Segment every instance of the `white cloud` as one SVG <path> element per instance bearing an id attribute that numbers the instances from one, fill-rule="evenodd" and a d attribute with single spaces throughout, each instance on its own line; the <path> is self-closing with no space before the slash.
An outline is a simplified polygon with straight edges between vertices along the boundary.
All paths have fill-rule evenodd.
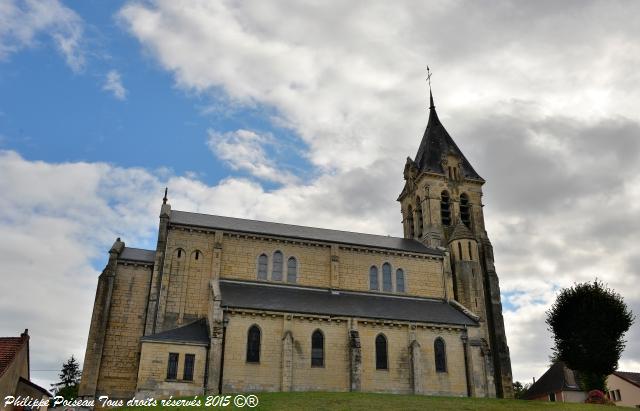
<path id="1" fill-rule="evenodd" d="M 38 36 L 43 33 L 50 36 L 59 52 L 63 55 L 68 66 L 75 72 L 81 72 L 85 65 L 85 56 L 82 47 L 84 24 L 82 19 L 72 10 L 64 5 L 58 0 L 5 0 L 0 3 L 0 60 L 6 59 L 11 54 L 25 47 L 33 47 L 38 44 Z"/>
<path id="2" fill-rule="evenodd" d="M 103 90 L 111 92 L 116 99 L 121 100 L 126 100 L 127 91 L 123 85 L 122 80 L 120 74 L 117 70 L 110 70 L 107 74 L 103 86 Z"/>
<path id="3" fill-rule="evenodd" d="M 220 133 L 210 130 L 207 142 L 209 148 L 217 157 L 224 161 L 236 170 L 243 170 L 248 172 L 254 176 L 264 180 L 286 184 L 295 182 L 298 179 L 290 173 L 283 165 L 279 165 L 274 161 L 269 159 L 267 154 L 263 148 L 267 145 L 274 145 L 273 137 L 266 135 L 261 135 L 248 130 L 240 129 L 233 132 Z"/>

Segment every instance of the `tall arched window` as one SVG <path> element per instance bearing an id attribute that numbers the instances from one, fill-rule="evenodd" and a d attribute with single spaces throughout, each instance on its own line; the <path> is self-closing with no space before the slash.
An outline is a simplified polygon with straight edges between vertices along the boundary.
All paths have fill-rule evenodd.
<path id="1" fill-rule="evenodd" d="M 468 197 L 466 193 L 464 193 L 460 195 L 460 217 L 464 225 L 465 224 L 469 229 L 471 224 L 470 209 L 469 201 Z"/>
<path id="2" fill-rule="evenodd" d="M 274 281 L 282 281 L 283 265 L 283 256 L 282 252 L 278 251 L 276 251 L 273 255 L 272 279 Z"/>
<path id="3" fill-rule="evenodd" d="M 369 276 L 370 286 L 370 290 L 374 290 L 377 291 L 379 290 L 378 277 L 378 270 L 376 266 L 371 266 L 370 269 Z"/>
<path id="4" fill-rule="evenodd" d="M 450 199 L 449 194 L 446 190 L 441 193 L 441 220 L 443 225 L 448 226 L 450 225 L 451 221 Z"/>
<path id="5" fill-rule="evenodd" d="M 266 254 L 261 254 L 258 259 L 258 271 L 257 278 L 260 280 L 266 280 L 268 279 L 267 275 L 268 265 L 268 258 Z"/>
<path id="6" fill-rule="evenodd" d="M 404 293 L 405 291 L 405 283 L 404 272 L 403 270 L 399 268 L 396 272 L 396 291 L 400 293 Z"/>
<path id="7" fill-rule="evenodd" d="M 392 279 L 391 269 L 391 265 L 388 263 L 384 263 L 382 267 L 383 287 L 383 291 L 388 292 L 392 292 L 393 290 Z"/>
<path id="8" fill-rule="evenodd" d="M 380 334 L 375 338 L 376 360 L 376 369 L 380 370 L 384 370 L 388 369 L 387 341 L 386 337 L 382 334 Z"/>
<path id="9" fill-rule="evenodd" d="M 297 279 L 297 262 L 296 258 L 292 257 L 291 256 L 288 260 L 287 265 L 287 282 L 292 283 L 296 283 Z"/>
<path id="10" fill-rule="evenodd" d="M 318 367 L 324 366 L 324 337 L 323 333 L 319 330 L 315 330 L 312 335 L 312 341 L 311 362 L 311 366 Z"/>
<path id="11" fill-rule="evenodd" d="M 246 362 L 252 363 L 256 363 L 260 362 L 260 353 L 261 335 L 261 331 L 257 325 L 253 325 L 248 329 L 247 341 Z"/>
<path id="12" fill-rule="evenodd" d="M 446 372 L 446 352 L 444 340 L 439 336 L 434 342 L 435 363 L 435 367 L 437 372 Z"/>
<path id="13" fill-rule="evenodd" d="M 422 208 L 421 201 L 420 197 L 417 197 L 416 202 L 416 207 L 417 229 L 417 235 L 419 238 L 422 237 L 423 229 L 423 221 Z"/>
<path id="14" fill-rule="evenodd" d="M 414 238 L 414 224 L 413 213 L 413 209 L 411 205 L 409 205 L 407 210 L 407 214 L 406 218 L 407 222 L 407 233 L 409 238 Z"/>

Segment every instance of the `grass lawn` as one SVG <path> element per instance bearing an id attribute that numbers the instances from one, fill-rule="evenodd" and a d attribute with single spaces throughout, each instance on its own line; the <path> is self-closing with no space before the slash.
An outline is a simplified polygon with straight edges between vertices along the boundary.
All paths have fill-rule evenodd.
<path id="1" fill-rule="evenodd" d="M 368 411 L 389 410 L 523 410 L 602 410 L 602 406 L 570 403 L 555 403 L 532 401 L 470 398 L 438 397 L 407 395 L 360 393 L 299 392 L 301 393 L 255 393 L 259 400 L 259 405 L 254 408 L 236 408 L 232 405 L 225 407 L 167 407 L 162 409 L 179 410 L 247 409 L 264 410 L 364 410 Z M 119 410 L 149 410 L 145 407 L 124 407 Z"/>

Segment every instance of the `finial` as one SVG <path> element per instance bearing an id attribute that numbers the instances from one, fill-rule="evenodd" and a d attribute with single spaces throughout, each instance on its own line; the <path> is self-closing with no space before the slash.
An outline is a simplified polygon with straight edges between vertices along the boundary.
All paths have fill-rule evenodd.
<path id="1" fill-rule="evenodd" d="M 165 191 L 163 199 L 163 204 L 166 204 L 168 199 L 167 197 L 168 191 L 168 187 L 165 187 Z"/>
<path id="2" fill-rule="evenodd" d="M 426 81 L 427 80 L 429 86 L 430 100 L 430 105 L 429 109 L 434 109 L 435 107 L 433 100 L 431 85 L 430 79 L 431 79 L 432 74 L 430 71 L 430 69 L 428 65 L 427 67 L 427 73 L 428 73 L 427 77 Z"/>

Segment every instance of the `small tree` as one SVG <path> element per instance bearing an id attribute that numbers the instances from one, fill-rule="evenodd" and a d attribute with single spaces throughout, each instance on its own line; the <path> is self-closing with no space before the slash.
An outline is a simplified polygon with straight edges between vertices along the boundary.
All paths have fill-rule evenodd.
<path id="1" fill-rule="evenodd" d="M 69 400 L 77 397 L 79 384 L 81 375 L 81 371 L 78 364 L 73 355 L 66 363 L 63 364 L 62 369 L 59 375 L 60 381 L 61 382 L 51 385 L 55 395 L 59 395 Z"/>
<path id="2" fill-rule="evenodd" d="M 577 372 L 582 389 L 589 391 L 595 389 L 606 391 L 606 377 L 617 369 L 618 362 L 625 345 L 624 334 L 630 327 L 634 320 L 633 314 L 628 308 L 619 294 L 608 288 L 596 279 L 593 283 L 580 283 L 561 291 L 551 309 L 547 311 L 547 324 L 554 337 L 553 358 L 564 361 L 567 366 Z"/>
<path id="3" fill-rule="evenodd" d="M 517 381 L 516 380 L 513 384 L 514 398 L 517 399 L 521 399 L 529 388 L 530 388 L 531 384 L 531 383 L 524 384 L 524 386 L 521 382 Z"/>

